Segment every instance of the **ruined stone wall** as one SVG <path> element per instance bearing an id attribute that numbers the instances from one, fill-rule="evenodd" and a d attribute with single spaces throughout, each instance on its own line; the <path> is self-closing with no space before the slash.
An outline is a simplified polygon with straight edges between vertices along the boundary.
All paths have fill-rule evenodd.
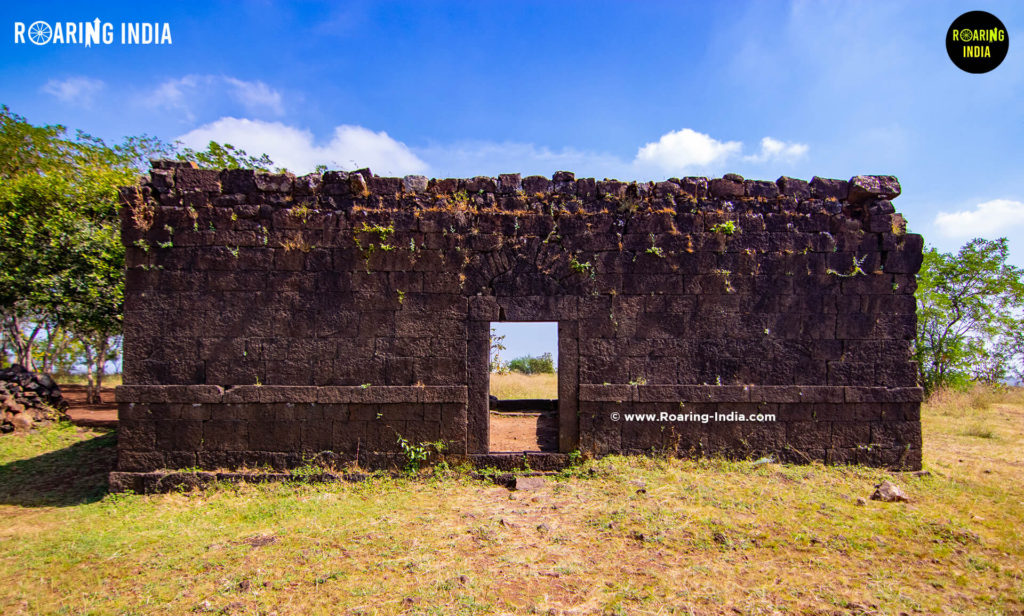
<path id="1" fill-rule="evenodd" d="M 123 190 L 123 238 L 127 252 L 123 385 L 120 389 L 119 471 L 131 472 L 184 467 L 295 466 L 316 452 L 374 467 L 394 458 L 398 434 L 412 442 L 444 440 L 453 455 L 487 454 L 488 335 L 491 321 L 558 321 L 560 449 L 595 454 L 672 450 L 684 455 L 719 453 L 739 456 L 772 453 L 789 461 L 819 460 L 919 468 L 921 399 L 910 351 L 915 327 L 915 274 L 921 263 L 922 237 L 909 234 L 890 202 L 901 190 L 892 176 L 752 182 L 734 175 L 639 184 L 576 178 L 562 171 L 553 177 L 444 179 L 374 177 L 368 170 L 296 177 L 240 170 L 208 171 L 177 163 L 156 162 L 147 184 Z M 773 421 L 625 421 L 625 414 L 772 413 Z"/>

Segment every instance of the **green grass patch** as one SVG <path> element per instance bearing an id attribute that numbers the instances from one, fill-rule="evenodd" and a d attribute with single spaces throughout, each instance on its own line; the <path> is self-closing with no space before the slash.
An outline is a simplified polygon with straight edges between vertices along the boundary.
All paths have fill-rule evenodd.
<path id="1" fill-rule="evenodd" d="M 0 612 L 7 614 L 319 614 L 663 613 L 668 614 L 1017 613 L 1024 609 L 1024 481 L 1019 453 L 1024 435 L 1024 405 L 994 397 L 981 406 L 944 412 L 942 405 L 924 407 L 926 477 L 856 466 L 758 464 L 717 459 L 681 460 L 664 457 L 607 457 L 567 470 L 535 492 L 511 492 L 455 471 L 396 478 L 377 476 L 359 484 L 219 485 L 206 491 L 157 495 L 103 495 L 103 473 L 113 465 L 114 436 L 59 424 L 25 436 L 0 436 L 0 568 L 10 573 L 0 588 Z M 857 503 L 883 478 L 898 483 L 910 496 L 910 503 Z M 964 435 L 966 425 L 981 420 L 997 438 Z"/>

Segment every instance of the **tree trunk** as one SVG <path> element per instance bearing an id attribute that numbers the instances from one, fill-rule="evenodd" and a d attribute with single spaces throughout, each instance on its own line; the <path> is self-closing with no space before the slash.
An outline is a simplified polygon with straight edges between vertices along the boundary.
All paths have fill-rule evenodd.
<path id="1" fill-rule="evenodd" d="M 52 373 L 52 368 L 51 367 L 52 363 L 53 335 L 54 329 L 50 324 L 46 324 L 43 328 L 45 335 L 45 345 L 43 345 L 40 355 L 40 371 L 46 373 Z"/>
<path id="2" fill-rule="evenodd" d="M 94 375 L 94 357 L 92 344 L 87 338 L 83 338 L 83 345 L 86 361 L 86 374 L 87 378 L 86 389 L 86 404 L 94 404 Z"/>
<path id="3" fill-rule="evenodd" d="M 87 379 L 86 400 L 87 404 L 102 404 L 101 390 L 103 378 L 105 374 L 105 366 L 107 354 L 109 350 L 109 338 L 98 334 L 94 340 L 83 338 L 83 345 L 86 356 Z"/>
<path id="4" fill-rule="evenodd" d="M 71 343 L 71 339 L 66 331 L 61 331 L 59 342 L 53 350 L 50 361 L 50 369 L 46 372 L 51 372 L 51 373 L 59 367 L 57 364 L 58 359 L 65 357 L 65 355 Z"/>
<path id="5" fill-rule="evenodd" d="M 15 351 L 16 361 L 28 370 L 35 371 L 35 368 L 32 356 L 32 349 L 34 341 L 41 328 L 39 323 L 35 324 L 30 335 L 26 336 L 22 331 L 20 318 L 16 315 L 8 316 L 6 327 Z"/>
<path id="6" fill-rule="evenodd" d="M 105 366 L 109 343 L 109 339 L 103 336 L 98 340 L 97 359 L 97 364 L 95 370 L 95 385 L 94 396 L 89 396 L 93 400 L 92 404 L 102 404 L 102 399 L 101 395 L 102 389 L 102 383 L 105 373 Z"/>

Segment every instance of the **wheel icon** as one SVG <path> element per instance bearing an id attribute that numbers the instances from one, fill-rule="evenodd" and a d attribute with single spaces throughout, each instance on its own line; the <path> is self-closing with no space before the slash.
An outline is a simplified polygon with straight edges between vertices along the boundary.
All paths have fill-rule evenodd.
<path id="1" fill-rule="evenodd" d="M 972 30 L 965 28 L 960 31 L 960 38 L 962 42 L 971 42 L 973 39 L 973 34 Z"/>
<path id="2" fill-rule="evenodd" d="M 37 21 L 30 25 L 28 32 L 28 36 L 32 43 L 36 45 L 44 45 L 48 43 L 52 36 L 52 30 L 50 25 L 42 21 Z"/>

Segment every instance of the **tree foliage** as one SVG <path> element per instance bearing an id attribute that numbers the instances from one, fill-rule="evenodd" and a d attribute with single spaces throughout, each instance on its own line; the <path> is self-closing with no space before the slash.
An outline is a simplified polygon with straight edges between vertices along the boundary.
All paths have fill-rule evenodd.
<path id="1" fill-rule="evenodd" d="M 489 371 L 492 373 L 504 374 L 509 371 L 508 365 L 501 360 L 500 353 L 506 350 L 504 343 L 505 336 L 497 334 L 493 326 L 490 331 L 489 364 Z"/>
<path id="2" fill-rule="evenodd" d="M 32 351 L 37 340 L 59 340 L 64 332 L 72 334 L 78 344 L 64 347 L 80 349 L 91 380 L 94 371 L 98 380 L 91 393 L 98 392 L 105 365 L 120 333 L 124 290 L 124 249 L 120 239 L 118 187 L 135 184 L 151 158 L 175 158 L 194 161 L 202 167 L 268 169 L 273 164 L 265 154 L 256 158 L 230 145 L 211 142 L 206 150 L 183 149 L 149 136 L 128 137 L 114 146 L 78 130 L 72 137 L 63 125 L 35 126 L 5 106 L 0 106 L 0 316 L 3 322 L 3 344 L 13 349 L 15 360 L 32 370 L 39 354 Z"/>
<path id="3" fill-rule="evenodd" d="M 933 247 L 926 251 L 918 280 L 918 323 L 915 351 L 923 384 L 930 391 L 942 386 L 959 386 L 975 380 L 998 382 L 1013 378 L 1021 378 L 1024 355 L 1024 270 L 1007 263 L 1009 248 L 1007 239 L 995 240 L 973 239 L 955 253 L 941 253 Z"/>
<path id="4" fill-rule="evenodd" d="M 5 107 L 0 107 L 0 289 L 0 306 L 8 339 L 14 344 L 18 361 L 32 368 L 31 346 L 40 328 L 54 324 L 83 334 L 112 335 L 119 330 L 123 296 L 123 268 L 124 250 L 120 243 L 116 187 L 134 183 L 146 148 L 154 141 L 143 136 L 111 148 L 101 140 L 79 132 L 72 138 L 61 125 L 34 126 Z"/>
<path id="5" fill-rule="evenodd" d="M 259 156 L 251 156 L 244 150 L 229 144 L 221 144 L 214 141 L 210 141 L 206 150 L 199 151 L 189 148 L 183 148 L 176 156 L 179 160 L 195 162 L 200 168 L 209 169 L 254 169 L 258 171 L 271 171 L 274 164 L 268 155 L 264 153 Z"/>
<path id="6" fill-rule="evenodd" d="M 530 356 L 521 357 L 511 360 L 508 364 L 509 370 L 529 375 L 532 374 L 551 374 L 555 372 L 555 367 L 551 353 L 545 353 L 538 357 Z"/>

